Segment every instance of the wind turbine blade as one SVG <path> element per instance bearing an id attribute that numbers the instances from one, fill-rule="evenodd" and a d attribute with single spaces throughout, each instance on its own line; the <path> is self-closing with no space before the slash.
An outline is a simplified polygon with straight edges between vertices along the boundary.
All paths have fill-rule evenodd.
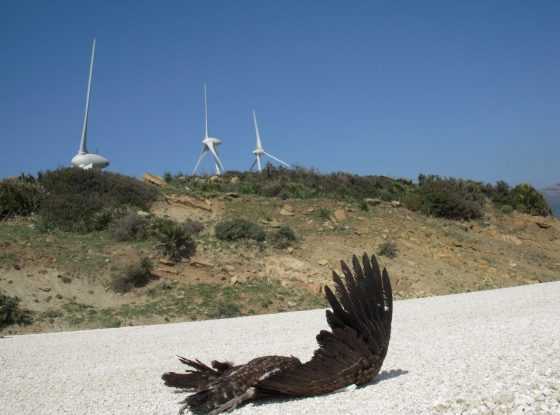
<path id="1" fill-rule="evenodd" d="M 256 148 L 258 149 L 262 149 L 262 145 L 260 135 L 255 111 L 253 109 L 253 118 L 256 136 Z"/>
<path id="2" fill-rule="evenodd" d="M 209 151 L 210 151 L 214 158 L 217 166 L 219 166 L 219 170 L 218 174 L 222 174 L 220 173 L 225 171 L 225 170 L 221 161 L 219 157 L 216 149 L 212 143 L 211 142 L 208 146 Z"/>
<path id="3" fill-rule="evenodd" d="M 204 113 L 205 133 L 205 138 L 208 138 L 208 126 L 207 111 L 208 113 L 207 106 L 207 87 L 205 82 L 204 85 Z"/>
<path id="4" fill-rule="evenodd" d="M 287 163 L 281 160 L 266 152 L 264 152 L 264 154 L 276 161 L 280 163 L 289 168 L 291 168 L 291 166 Z"/>
<path id="5" fill-rule="evenodd" d="M 88 119 L 90 98 L 91 86 L 93 73 L 93 69 L 95 54 L 95 50 L 96 40 L 94 37 L 92 48 L 89 71 L 87 91 L 86 94 L 86 102 L 84 116 L 81 138 L 80 145 L 79 153 L 82 154 L 87 153 L 87 139 Z"/>
<path id="6" fill-rule="evenodd" d="M 262 170 L 261 161 L 261 156 L 262 155 L 258 154 L 257 153 L 256 158 L 258 169 L 259 172 L 263 171 Z"/>
<path id="7" fill-rule="evenodd" d="M 203 147 L 199 156 L 196 163 L 192 173 L 193 176 L 195 174 L 198 168 L 200 163 L 204 157 L 207 152 L 208 151 L 206 147 Z"/>

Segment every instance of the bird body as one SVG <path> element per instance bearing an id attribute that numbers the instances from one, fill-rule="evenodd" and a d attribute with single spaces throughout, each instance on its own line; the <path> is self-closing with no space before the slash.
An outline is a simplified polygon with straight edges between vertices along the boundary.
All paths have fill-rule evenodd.
<path id="1" fill-rule="evenodd" d="M 184 400 L 180 413 L 188 408 L 195 412 L 201 412 L 213 415 L 231 410 L 246 402 L 266 398 L 314 396 L 332 392 L 353 384 L 360 386 L 369 383 L 379 372 L 387 352 L 390 338 L 392 315 L 392 293 L 389 277 L 385 269 L 381 272 L 375 257 L 364 255 L 361 262 L 353 256 L 353 271 L 341 260 L 341 264 L 344 280 L 334 271 L 335 294 L 329 287 L 325 287 L 325 295 L 332 309 L 326 311 L 326 318 L 331 330 L 321 330 L 316 337 L 319 346 L 310 361 L 303 363 L 295 357 L 267 356 L 256 358 L 243 365 L 234 365 L 229 362 L 213 361 L 210 367 L 199 361 L 179 357 L 180 362 L 192 368 L 184 373 L 167 372 L 162 377 L 166 385 L 179 388 L 194 393 Z"/>

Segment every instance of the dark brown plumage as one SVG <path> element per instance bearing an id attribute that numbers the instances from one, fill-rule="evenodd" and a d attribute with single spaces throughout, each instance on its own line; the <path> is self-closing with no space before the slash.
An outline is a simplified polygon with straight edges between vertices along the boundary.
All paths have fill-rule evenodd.
<path id="1" fill-rule="evenodd" d="M 390 338 L 392 315 L 392 292 L 389 277 L 385 269 L 381 272 L 375 256 L 369 257 L 364 253 L 361 264 L 356 256 L 353 257 L 353 271 L 341 260 L 343 279 L 333 270 L 333 280 L 335 284 L 335 293 L 325 286 L 325 294 L 332 310 L 327 310 L 326 315 L 331 331 L 323 330 L 316 336 L 319 346 L 310 361 L 302 364 L 296 357 L 268 356 L 253 359 L 245 364 L 236 366 L 228 362 L 213 361 L 210 367 L 199 361 L 180 358 L 181 362 L 193 369 L 182 373 L 167 372 L 162 377 L 167 386 L 176 387 L 194 393 L 184 400 L 180 413 L 187 409 L 212 415 L 232 410 L 244 402 L 271 397 L 310 396 L 328 393 L 353 384 L 362 385 L 371 381 L 379 372 L 387 352 Z"/>

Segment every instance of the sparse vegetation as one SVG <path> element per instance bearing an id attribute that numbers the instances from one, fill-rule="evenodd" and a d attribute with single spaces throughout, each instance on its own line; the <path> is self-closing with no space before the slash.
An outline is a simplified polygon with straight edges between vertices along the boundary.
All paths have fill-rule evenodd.
<path id="1" fill-rule="evenodd" d="M 275 247 L 282 249 L 288 247 L 294 243 L 297 239 L 296 235 L 292 228 L 288 225 L 281 225 L 280 228 L 272 233 L 271 240 Z"/>
<path id="2" fill-rule="evenodd" d="M 217 224 L 215 228 L 215 234 L 218 239 L 229 241 L 233 241 L 241 239 L 250 239 L 258 241 L 264 241 L 266 237 L 265 233 L 262 227 L 254 223 L 244 219 L 232 219 L 223 221 Z"/>
<path id="3" fill-rule="evenodd" d="M 0 292 L 0 330 L 10 325 L 16 324 L 19 325 L 24 325 L 31 324 L 33 320 L 30 312 L 19 307 L 19 298 L 6 295 Z"/>
<path id="4" fill-rule="evenodd" d="M 17 216 L 25 216 L 29 215 L 37 210 L 42 196 L 41 188 L 34 180 L 30 180 L 26 175 L 23 179 L 9 179 L 0 181 L 0 220 L 5 218 Z"/>
<path id="5" fill-rule="evenodd" d="M 144 240 L 148 235 L 148 220 L 134 212 L 129 212 L 123 216 L 114 220 L 111 224 L 110 227 L 112 238 L 119 241 Z"/>
<path id="6" fill-rule="evenodd" d="M 74 168 L 64 168 L 39 174 L 38 181 L 45 190 L 46 194 L 41 203 L 39 213 L 44 229 L 56 228 L 66 231 L 85 233 L 106 228 L 112 218 L 120 216 L 127 207 L 134 207 L 140 209 L 146 209 L 158 196 L 158 190 L 133 178 L 113 173 L 94 170 L 85 170 Z"/>
<path id="7" fill-rule="evenodd" d="M 512 189 L 511 193 L 515 209 L 521 212 L 539 216 L 548 216 L 552 213 L 550 208 L 543 195 L 531 186 L 527 184 L 520 184 Z"/>
<path id="8" fill-rule="evenodd" d="M 387 257 L 392 259 L 397 257 L 398 253 L 398 249 L 396 243 L 392 241 L 388 241 L 381 243 L 378 248 L 377 253 L 378 255 Z"/>
<path id="9" fill-rule="evenodd" d="M 473 182 L 466 181 L 449 178 L 442 178 L 438 176 L 426 176 L 420 175 L 416 199 L 413 197 L 405 201 L 410 209 L 415 210 L 419 210 L 425 214 L 449 219 L 462 220 L 467 220 L 476 219 L 482 217 L 483 212 L 484 196 L 479 185 Z"/>
<path id="10" fill-rule="evenodd" d="M 326 221 L 330 220 L 332 217 L 332 212 L 330 209 L 323 207 L 322 207 L 318 209 L 316 213 L 317 217 L 321 220 Z"/>
<path id="11" fill-rule="evenodd" d="M 141 287 L 147 285 L 153 277 L 152 278 L 153 265 L 149 258 L 142 258 L 139 263 L 131 265 L 121 274 L 115 274 L 112 279 L 111 284 L 113 291 L 121 293 L 125 293 L 136 287 Z"/>
<path id="12" fill-rule="evenodd" d="M 197 235 L 201 233 L 204 229 L 204 224 L 198 221 L 189 219 L 183 223 L 183 227 L 187 233 L 188 233 L 192 235 Z"/>
<path id="13" fill-rule="evenodd" d="M 182 259 L 192 257 L 196 251 L 196 243 L 186 228 L 170 220 L 160 219 L 156 221 L 156 236 L 159 241 L 159 245 L 158 246 L 162 253 L 173 261 L 178 262 Z"/>

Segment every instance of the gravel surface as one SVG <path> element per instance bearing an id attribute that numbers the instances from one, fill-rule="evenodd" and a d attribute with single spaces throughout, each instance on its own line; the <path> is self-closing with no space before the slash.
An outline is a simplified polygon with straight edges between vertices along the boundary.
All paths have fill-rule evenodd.
<path id="1" fill-rule="evenodd" d="M 396 302 L 391 344 L 382 372 L 375 382 L 362 388 L 352 388 L 326 396 L 246 405 L 234 414 L 521 414 L 560 414 L 560 283 L 548 283 L 514 288 Z M 175 354 L 207 360 L 218 358 L 244 362 L 257 355 L 276 354 L 294 355 L 307 360 L 315 348 L 315 334 L 326 325 L 323 310 L 199 322 L 62 333 L 14 336 L 0 339 L 0 414 L 176 414 L 182 396 L 163 386 L 159 376 L 165 371 L 181 369 Z"/>

